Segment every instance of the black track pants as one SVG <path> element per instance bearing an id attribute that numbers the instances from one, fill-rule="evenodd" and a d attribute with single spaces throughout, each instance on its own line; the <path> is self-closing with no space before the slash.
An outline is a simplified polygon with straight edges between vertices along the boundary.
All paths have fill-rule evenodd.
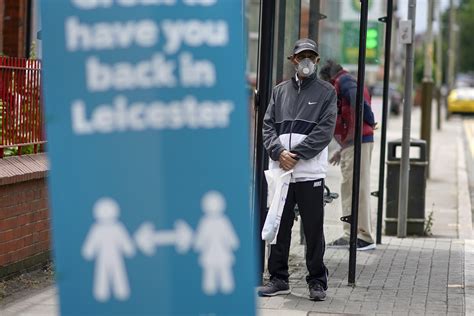
<path id="1" fill-rule="evenodd" d="M 309 285 L 318 282 L 327 290 L 327 269 L 324 264 L 323 260 L 325 249 L 325 243 L 323 226 L 324 218 L 323 191 L 324 193 L 324 179 L 302 182 L 290 183 L 287 197 L 282 216 L 276 244 L 272 245 L 268 262 L 268 266 L 269 272 L 272 278 L 278 278 L 287 281 L 289 277 L 288 268 L 289 249 L 291 242 L 291 230 L 293 225 L 295 214 L 293 209 L 297 203 L 303 225 L 307 245 L 306 258 L 306 265 L 309 273 L 306 279 Z"/>

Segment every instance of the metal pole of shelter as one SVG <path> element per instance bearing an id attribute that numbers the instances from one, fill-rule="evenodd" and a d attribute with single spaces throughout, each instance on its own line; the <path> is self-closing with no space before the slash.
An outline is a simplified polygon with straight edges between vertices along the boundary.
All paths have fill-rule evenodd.
<path id="1" fill-rule="evenodd" d="M 390 64 L 392 28 L 393 12 L 393 0 L 387 0 L 387 16 L 380 19 L 380 21 L 386 23 L 385 34 L 385 47 L 384 70 L 383 98 L 382 113 L 382 122 L 380 155 L 379 176 L 378 192 L 377 194 L 378 202 L 377 219 L 376 240 L 376 244 L 381 244 L 382 240 L 382 223 L 383 213 L 384 191 L 385 169 L 386 144 L 388 108 L 390 72 Z"/>
<path id="2" fill-rule="evenodd" d="M 351 223 L 350 240 L 349 267 L 348 285 L 355 286 L 356 254 L 356 246 L 358 226 L 359 193 L 360 185 L 360 169 L 361 157 L 362 131 L 364 92 L 365 70 L 367 31 L 368 9 L 368 0 L 361 0 L 360 30 L 359 35 L 359 50 L 358 65 L 357 88 L 356 98 L 355 121 L 354 152 L 353 180 L 352 197 Z"/>
<path id="3" fill-rule="evenodd" d="M 262 229 L 265 219 L 267 210 L 266 206 L 267 190 L 264 179 L 264 171 L 268 163 L 268 156 L 265 151 L 263 144 L 263 133 L 262 135 L 263 120 L 270 98 L 272 86 L 273 52 L 275 16 L 275 0 L 262 0 L 260 7 L 259 53 L 258 58 L 257 87 L 255 95 L 255 113 L 257 120 L 255 128 L 256 136 L 256 140 L 255 144 L 256 148 L 255 183 L 256 189 L 256 204 L 255 208 L 258 212 L 259 223 L 258 228 Z M 260 268 L 260 272 L 263 276 L 265 252 L 265 246 L 263 241 L 261 241 L 259 250 L 261 263 Z"/>
<path id="4" fill-rule="evenodd" d="M 406 237 L 407 231 L 408 192 L 409 188 L 409 154 L 410 144 L 411 122 L 412 93 L 413 85 L 414 52 L 414 37 L 416 8 L 416 0 L 409 0 L 408 9 L 408 18 L 411 22 L 411 42 L 406 44 L 406 75 L 404 97 L 403 120 L 402 143 L 402 153 L 400 170 L 399 193 L 397 236 L 402 238 Z"/>

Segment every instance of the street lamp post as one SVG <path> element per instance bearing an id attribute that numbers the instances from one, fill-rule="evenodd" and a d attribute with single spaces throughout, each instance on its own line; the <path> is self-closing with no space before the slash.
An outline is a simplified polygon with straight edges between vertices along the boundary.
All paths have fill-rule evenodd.
<path id="1" fill-rule="evenodd" d="M 436 3 L 436 8 L 437 16 L 436 16 L 438 27 L 438 32 L 436 38 L 436 85 L 437 109 L 437 130 L 441 130 L 441 124 L 442 120 L 441 119 L 442 97 L 441 93 L 443 61 L 442 50 L 442 32 L 441 9 L 441 4 L 438 0 Z"/>
<path id="2" fill-rule="evenodd" d="M 406 42 L 406 77 L 404 91 L 403 125 L 402 138 L 402 153 L 400 171 L 399 192 L 397 236 L 403 238 L 407 235 L 408 194 L 409 186 L 409 154 L 410 144 L 411 122 L 412 93 L 413 85 L 414 51 L 414 45 L 413 41 L 415 25 L 416 7 L 416 0 L 409 0 L 408 9 L 408 14 L 407 29 L 401 30 L 403 39 L 404 34 L 408 39 Z"/>

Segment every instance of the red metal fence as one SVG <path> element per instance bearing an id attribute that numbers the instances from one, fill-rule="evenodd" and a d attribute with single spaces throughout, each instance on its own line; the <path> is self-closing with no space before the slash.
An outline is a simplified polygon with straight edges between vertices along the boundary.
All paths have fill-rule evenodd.
<path id="1" fill-rule="evenodd" d="M 20 155 L 24 153 L 38 152 L 46 141 L 45 140 L 43 121 L 43 109 L 41 101 L 41 62 L 38 60 L 31 60 L 22 58 L 0 57 L 0 158 L 6 155 Z"/>

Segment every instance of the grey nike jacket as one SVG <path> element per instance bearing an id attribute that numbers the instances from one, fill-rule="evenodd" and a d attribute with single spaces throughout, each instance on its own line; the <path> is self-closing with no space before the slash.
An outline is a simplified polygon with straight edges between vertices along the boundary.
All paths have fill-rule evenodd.
<path id="1" fill-rule="evenodd" d="M 334 86 L 318 78 L 314 75 L 301 81 L 294 77 L 290 80 L 285 81 L 274 87 L 271 99 L 264 118 L 263 127 L 263 139 L 264 145 L 271 159 L 269 165 L 270 169 L 279 168 L 279 157 L 281 153 L 285 149 L 298 155 L 299 160 L 294 169 L 293 179 L 316 179 L 325 178 L 328 165 L 328 146 L 333 136 L 337 112 L 337 98 Z"/>

